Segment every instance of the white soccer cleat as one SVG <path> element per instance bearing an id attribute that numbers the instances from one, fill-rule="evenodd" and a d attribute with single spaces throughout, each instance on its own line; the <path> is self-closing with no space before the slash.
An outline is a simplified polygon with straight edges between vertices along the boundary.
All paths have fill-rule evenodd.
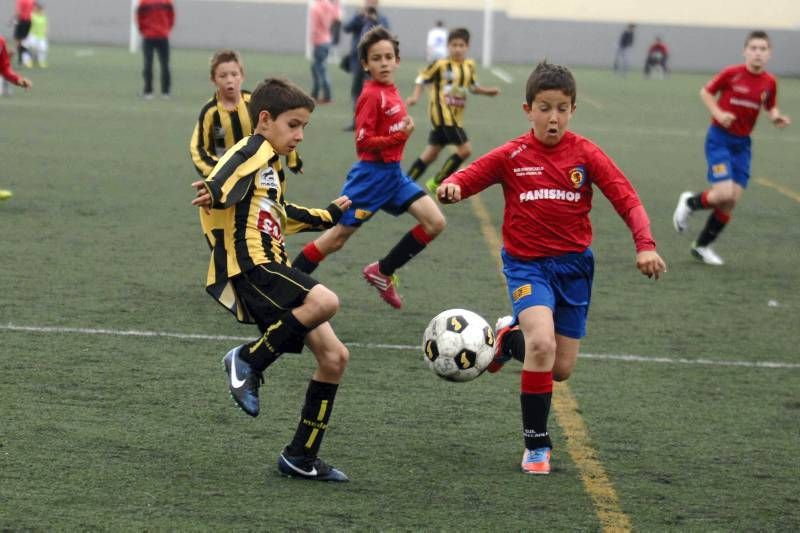
<path id="1" fill-rule="evenodd" d="M 683 233 L 688 227 L 689 217 L 693 212 L 686 201 L 695 194 L 689 191 L 684 191 L 679 197 L 677 205 L 673 215 L 673 226 L 678 233 Z"/>
<path id="2" fill-rule="evenodd" d="M 724 260 L 709 246 L 698 246 L 694 245 L 691 249 L 691 252 L 694 257 L 706 264 L 716 266 L 720 266 L 724 265 Z"/>

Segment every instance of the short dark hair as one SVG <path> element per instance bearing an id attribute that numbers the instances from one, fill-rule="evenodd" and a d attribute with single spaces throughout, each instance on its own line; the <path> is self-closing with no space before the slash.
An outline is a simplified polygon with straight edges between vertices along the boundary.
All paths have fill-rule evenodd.
<path id="1" fill-rule="evenodd" d="M 221 63 L 230 62 L 234 62 L 238 64 L 243 74 L 244 72 L 244 66 L 240 55 L 237 51 L 230 49 L 220 49 L 214 53 L 210 60 L 210 73 L 212 80 L 216 69 Z"/>
<path id="2" fill-rule="evenodd" d="M 273 119 L 285 112 L 293 109 L 304 108 L 311 112 L 315 109 L 314 100 L 299 87 L 287 79 L 283 78 L 267 78 L 260 82 L 252 93 L 248 108 L 251 120 L 253 125 L 257 125 L 261 111 L 267 111 Z"/>
<path id="3" fill-rule="evenodd" d="M 762 30 L 752 30 L 747 36 L 745 42 L 745 46 L 747 46 L 751 40 L 758 39 L 762 39 L 767 41 L 768 45 L 771 44 L 768 34 Z"/>
<path id="4" fill-rule="evenodd" d="M 538 64 L 527 80 L 526 87 L 526 101 L 528 105 L 531 105 L 537 94 L 543 91 L 550 90 L 558 90 L 570 97 L 573 105 L 576 103 L 576 83 L 574 77 L 568 68 L 564 66 L 552 64 L 544 60 Z"/>
<path id="5" fill-rule="evenodd" d="M 467 45 L 469 45 L 470 39 L 470 32 L 465 28 L 461 27 L 459 28 L 455 28 L 449 31 L 448 38 L 447 40 L 448 44 L 452 41 L 456 39 L 461 39 L 465 41 Z"/>
<path id="6" fill-rule="evenodd" d="M 375 44 L 386 39 L 392 43 L 396 57 L 399 59 L 400 55 L 399 44 L 397 37 L 388 31 L 385 27 L 378 25 L 366 32 L 361 38 L 358 44 L 358 57 L 361 62 L 366 62 L 367 60 L 369 49 Z"/>

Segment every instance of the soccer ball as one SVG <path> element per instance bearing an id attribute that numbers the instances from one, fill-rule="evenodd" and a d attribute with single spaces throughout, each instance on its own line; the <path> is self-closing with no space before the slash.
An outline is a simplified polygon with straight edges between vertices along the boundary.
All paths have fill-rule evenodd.
<path id="1" fill-rule="evenodd" d="M 425 362 L 434 373 L 445 380 L 460 382 L 469 381 L 477 377 L 484 372 L 493 358 L 495 337 L 493 330 L 485 320 L 474 312 L 462 309 L 451 309 L 442 312 L 432 319 L 424 332 L 422 344 Z"/>

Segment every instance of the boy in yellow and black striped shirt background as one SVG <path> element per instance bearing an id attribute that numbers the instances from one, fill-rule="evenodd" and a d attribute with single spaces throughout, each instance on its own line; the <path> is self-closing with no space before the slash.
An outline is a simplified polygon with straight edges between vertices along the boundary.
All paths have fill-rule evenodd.
<path id="1" fill-rule="evenodd" d="M 225 277 L 213 272 L 219 249 L 213 249 L 207 291 L 244 322 L 257 324 L 262 334 L 259 338 L 231 349 L 223 359 L 231 395 L 239 407 L 252 417 L 258 416 L 260 410 L 258 394 L 264 371 L 284 353 L 299 353 L 306 344 L 316 357 L 317 365 L 308 387 L 300 421 L 293 439 L 278 457 L 278 469 L 283 475 L 322 481 L 348 481 L 347 476 L 318 458 L 317 454 L 328 423 L 337 389 L 349 358 L 348 350 L 336 336 L 329 322 L 340 306 L 337 295 L 308 275 L 291 267 L 284 246 L 284 236 L 295 232 L 331 228 L 351 204 L 346 196 L 339 197 L 324 209 L 302 207 L 285 201 L 286 179 L 278 157 L 292 152 L 303 139 L 303 131 L 314 108 L 314 101 L 296 85 L 281 79 L 265 79 L 253 92 L 249 106 L 251 122 L 255 125 L 253 135 L 243 138 L 222 156 L 206 180 L 192 183 L 198 194 L 191 204 L 206 210 L 221 211 L 225 267 Z"/>
<path id="2" fill-rule="evenodd" d="M 457 169 L 471 154 L 472 147 L 463 128 L 463 115 L 468 93 L 495 96 L 501 91 L 495 87 L 479 87 L 475 74 L 476 65 L 474 60 L 466 57 L 469 47 L 470 34 L 466 28 L 455 28 L 448 35 L 448 57 L 434 61 L 418 75 L 413 95 L 406 99 L 407 105 L 412 106 L 416 104 L 425 85 L 429 85 L 429 96 L 428 113 L 432 126 L 427 145 L 423 152 L 414 162 L 406 174 L 417 181 L 446 145 L 455 145 L 455 151 L 447 160 L 437 174 L 426 182 L 426 188 L 433 193 L 440 183 Z"/>

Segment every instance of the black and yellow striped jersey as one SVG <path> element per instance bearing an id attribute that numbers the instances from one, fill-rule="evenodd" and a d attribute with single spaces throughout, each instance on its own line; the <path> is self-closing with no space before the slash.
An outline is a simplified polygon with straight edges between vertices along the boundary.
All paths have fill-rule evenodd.
<path id="1" fill-rule="evenodd" d="M 246 310 L 239 303 L 229 279 L 258 265 L 273 262 L 290 265 L 283 236 L 303 231 L 318 231 L 332 227 L 335 223 L 330 209 L 308 208 L 285 202 L 286 180 L 279 158 L 268 141 L 262 135 L 254 134 L 241 140 L 223 155 L 204 183 L 212 198 L 212 210 L 221 213 L 222 226 L 213 230 L 211 236 L 212 254 L 209 266 L 206 285 L 207 291 L 244 322 L 253 322 Z M 218 247 L 221 236 L 223 245 Z"/>
<path id="2" fill-rule="evenodd" d="M 251 121 L 248 109 L 251 93 L 243 90 L 241 94 L 241 98 L 235 109 L 230 111 L 225 109 L 219 101 L 219 96 L 216 92 L 210 100 L 206 102 L 201 110 L 196 124 L 192 133 L 189 149 L 192 160 L 197 171 L 202 177 L 208 177 L 221 156 L 235 144 L 245 137 L 252 134 L 254 127 Z M 302 167 L 302 161 L 297 152 L 293 151 L 285 159 L 287 167 L 294 172 L 299 172 Z"/>
<path id="3" fill-rule="evenodd" d="M 477 86 L 476 71 L 476 65 L 473 59 L 466 59 L 462 62 L 455 62 L 447 58 L 434 61 L 416 77 L 416 84 L 429 84 L 429 98 L 428 109 L 430 121 L 434 127 L 445 126 L 452 126 L 463 127 L 462 119 L 468 91 L 472 91 Z"/>

